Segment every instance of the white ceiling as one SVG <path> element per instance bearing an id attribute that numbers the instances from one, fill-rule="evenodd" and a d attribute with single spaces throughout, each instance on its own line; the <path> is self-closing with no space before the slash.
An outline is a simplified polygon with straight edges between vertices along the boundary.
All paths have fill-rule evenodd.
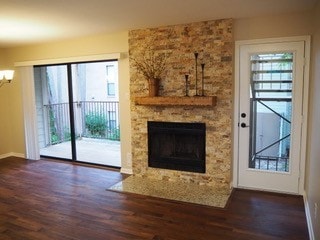
<path id="1" fill-rule="evenodd" d="M 309 10 L 313 8 L 318 0 L 0 0 L 0 47 L 10 47 L 22 45 L 53 41 L 90 35 L 104 33 L 108 33 L 143 28 L 218 19 L 225 18 L 243 18 L 260 16 L 284 14 Z"/>

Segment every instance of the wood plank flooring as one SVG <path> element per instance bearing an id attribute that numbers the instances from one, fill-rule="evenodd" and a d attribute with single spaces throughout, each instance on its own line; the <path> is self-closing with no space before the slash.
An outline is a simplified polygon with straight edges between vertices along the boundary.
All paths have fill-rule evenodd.
<path id="1" fill-rule="evenodd" d="M 47 239 L 62 240 L 76 239 L 91 240 L 110 239 L 114 240 L 133 239 L 174 240 L 181 239 L 185 240 L 238 239 L 262 240 L 267 239 L 308 239 L 308 233 L 302 197 L 235 189 L 226 209 L 215 208 L 148 197 L 139 195 L 119 193 L 105 190 L 124 178 L 119 172 L 110 170 L 54 161 L 30 161 L 19 158 L 10 157 L 0 160 L 0 239 L 46 240 Z"/>

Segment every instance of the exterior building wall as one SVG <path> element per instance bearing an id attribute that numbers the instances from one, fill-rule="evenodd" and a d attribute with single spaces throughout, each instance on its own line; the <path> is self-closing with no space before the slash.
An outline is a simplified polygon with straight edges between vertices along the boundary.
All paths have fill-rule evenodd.
<path id="1" fill-rule="evenodd" d="M 84 95 L 85 98 L 84 101 L 119 101 L 118 80 L 118 66 L 117 61 L 113 62 L 99 62 L 83 64 L 78 64 L 78 66 L 83 65 L 84 68 L 85 84 L 86 93 L 79 95 Z M 114 83 L 115 91 L 115 96 L 108 95 L 108 88 L 107 83 Z M 106 69 L 109 68 L 109 71 Z"/>

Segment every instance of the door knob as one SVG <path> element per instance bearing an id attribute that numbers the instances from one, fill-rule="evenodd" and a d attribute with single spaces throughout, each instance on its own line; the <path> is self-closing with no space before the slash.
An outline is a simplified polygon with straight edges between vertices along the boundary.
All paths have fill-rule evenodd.
<path id="1" fill-rule="evenodd" d="M 250 126 L 245 124 L 247 123 L 242 123 L 239 125 L 243 128 L 249 127 Z"/>

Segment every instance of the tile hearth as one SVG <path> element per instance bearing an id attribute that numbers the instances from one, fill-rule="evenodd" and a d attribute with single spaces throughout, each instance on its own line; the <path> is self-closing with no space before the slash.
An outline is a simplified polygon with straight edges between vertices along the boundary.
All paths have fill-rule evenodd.
<path id="1" fill-rule="evenodd" d="M 184 202 L 192 203 L 209 206 L 216 207 L 224 208 L 225 207 L 231 193 L 231 190 L 223 190 L 208 186 L 204 185 L 200 185 L 193 183 L 176 182 L 156 180 L 134 176 L 131 176 L 107 189 L 110 190 L 119 192 L 140 194 L 155 197 Z"/>

